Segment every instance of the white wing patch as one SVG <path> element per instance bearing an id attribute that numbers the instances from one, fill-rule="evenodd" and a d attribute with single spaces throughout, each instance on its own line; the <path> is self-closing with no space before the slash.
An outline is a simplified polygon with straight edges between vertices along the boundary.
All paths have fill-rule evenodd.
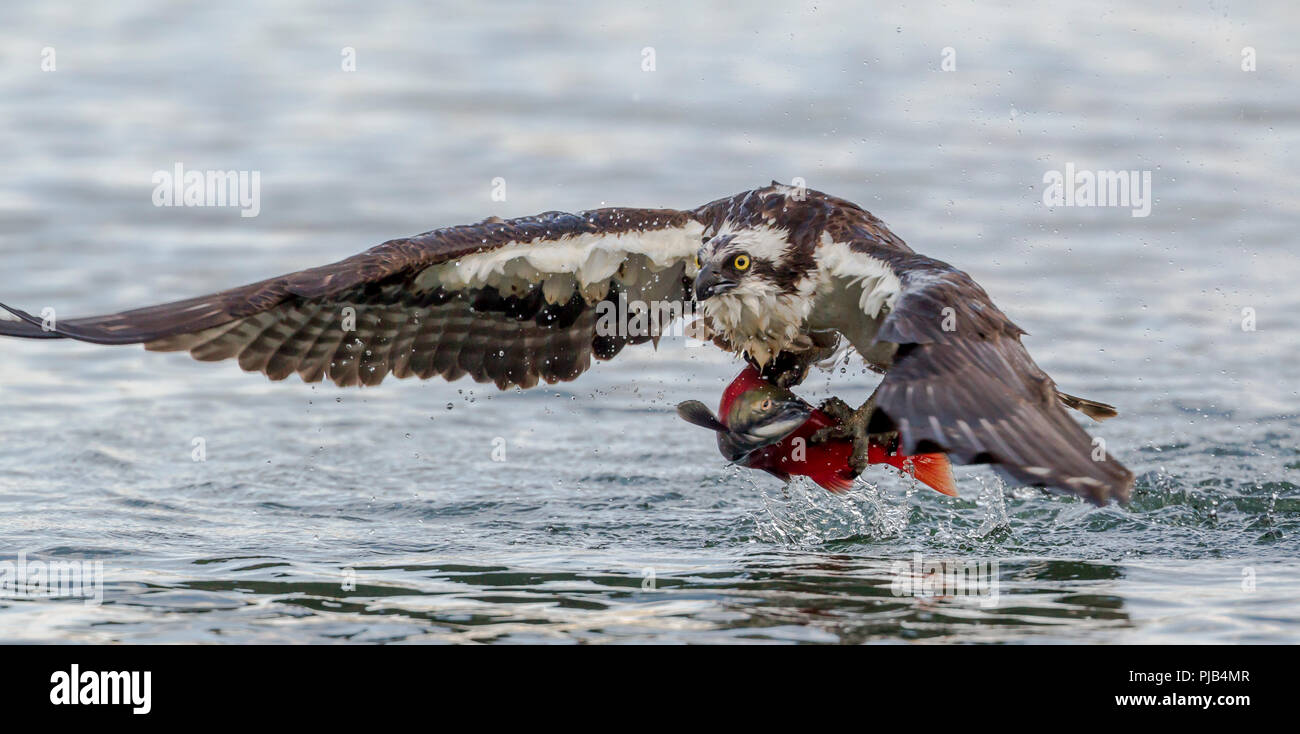
<path id="1" fill-rule="evenodd" d="M 657 272 L 690 260 L 699 246 L 703 225 L 693 221 L 679 228 L 632 231 L 617 234 L 589 233 L 552 240 L 543 239 L 507 244 L 487 252 L 469 255 L 425 269 L 415 280 L 416 287 L 432 289 L 440 286 L 451 291 L 492 285 L 503 292 L 520 292 L 543 280 L 547 298 L 570 295 L 575 287 L 598 287 L 623 270 L 632 278 L 639 277 L 628 272 L 631 259 L 643 266 L 635 269 Z"/>
<path id="2" fill-rule="evenodd" d="M 820 273 L 848 280 L 850 285 L 860 285 L 862 290 L 858 305 L 865 314 L 873 319 L 879 318 L 883 308 L 892 309 L 901 291 L 901 281 L 886 262 L 854 250 L 846 243 L 834 242 L 824 232 L 822 245 L 817 248 L 815 255 Z"/>

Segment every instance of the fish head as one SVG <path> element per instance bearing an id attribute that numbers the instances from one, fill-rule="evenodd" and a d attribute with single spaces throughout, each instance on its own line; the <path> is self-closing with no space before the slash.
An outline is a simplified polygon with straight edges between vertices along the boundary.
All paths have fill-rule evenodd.
<path id="1" fill-rule="evenodd" d="M 726 425 L 735 439 L 759 448 L 778 442 L 800 428 L 811 416 L 813 409 L 808 403 L 786 389 L 765 382 L 751 387 L 738 395 L 729 407 L 725 420 Z"/>

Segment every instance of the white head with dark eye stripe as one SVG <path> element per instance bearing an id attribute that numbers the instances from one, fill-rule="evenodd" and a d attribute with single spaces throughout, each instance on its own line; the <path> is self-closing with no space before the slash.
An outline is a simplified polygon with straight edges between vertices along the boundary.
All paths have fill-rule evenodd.
<path id="1" fill-rule="evenodd" d="M 749 289 L 753 288 L 752 275 L 755 271 L 754 258 L 741 244 L 735 242 L 734 235 L 720 235 L 704 241 L 696 257 L 695 263 L 697 274 L 694 283 L 694 294 L 697 301 L 702 301 L 731 292 L 744 285 Z"/>
<path id="2" fill-rule="evenodd" d="M 693 285 L 694 296 L 712 325 L 734 348 L 747 352 L 761 364 L 774 354 L 790 346 L 800 333 L 803 322 L 811 311 L 816 273 L 815 261 L 801 254 L 782 228 L 761 225 L 734 229 L 724 227 L 715 235 L 704 238 L 694 263 L 697 271 Z"/>
<path id="3" fill-rule="evenodd" d="M 695 300 L 703 301 L 728 294 L 735 296 L 749 295 L 771 297 L 782 289 L 777 275 L 795 275 L 786 271 L 788 254 L 792 247 L 783 230 L 766 227 L 758 227 L 729 232 L 725 231 L 703 240 L 695 261 L 697 272 L 694 285 Z"/>

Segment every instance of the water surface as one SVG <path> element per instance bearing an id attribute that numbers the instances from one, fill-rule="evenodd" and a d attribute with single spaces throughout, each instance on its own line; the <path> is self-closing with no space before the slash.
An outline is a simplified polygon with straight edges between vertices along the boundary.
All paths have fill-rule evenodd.
<path id="1" fill-rule="evenodd" d="M 1120 405 L 1122 418 L 1091 428 L 1139 476 L 1131 506 L 1102 508 L 1003 485 L 985 468 L 959 468 L 961 499 L 948 499 L 877 470 L 846 498 L 724 466 L 709 435 L 676 419 L 670 407 L 684 398 L 713 402 L 739 366 L 722 355 L 672 344 L 632 349 L 574 383 L 505 394 L 474 383 L 394 381 L 362 391 L 263 380 L 236 367 L 128 348 L 5 341 L 0 351 L 0 557 L 103 562 L 104 601 L 0 599 L 0 640 L 70 642 L 1292 642 L 1300 629 L 1300 358 L 1297 239 L 1300 222 L 1300 64 L 1290 3 L 1099 3 L 1062 7 L 954 3 L 920 7 L 774 2 L 711 8 L 694 3 L 413 7 L 399 3 L 225 3 L 203 6 L 128 2 L 87 6 L 5 5 L 0 13 L 0 294 L 6 302 L 72 317 L 187 297 L 338 259 L 390 238 L 486 217 L 619 205 L 686 207 L 793 176 L 868 207 L 918 250 L 967 269 L 1025 330 L 1031 353 L 1065 390 Z M 1044 207 L 1042 175 L 1069 163 L 1085 169 L 1151 170 L 1156 202 L 1146 219 L 1122 209 Z M 153 207 L 151 174 L 182 162 L 188 167 L 260 171 L 262 211 Z M 998 602 L 893 595 L 896 564 L 922 558 L 997 563 Z M 853 366 L 812 377 L 804 395 L 862 399 L 876 380 Z M 1257 49 L 1257 71 L 1241 71 L 1242 47 Z M 340 70 L 342 48 L 356 49 L 357 71 Z M 56 50 L 56 71 L 39 69 L 45 47 Z M 944 47 L 955 49 L 956 70 L 940 71 Z M 508 184 L 504 203 L 489 197 L 496 177 Z M 1255 309 L 1257 330 L 1241 329 L 1245 309 Z M 194 439 L 203 438 L 207 461 L 193 461 Z"/>

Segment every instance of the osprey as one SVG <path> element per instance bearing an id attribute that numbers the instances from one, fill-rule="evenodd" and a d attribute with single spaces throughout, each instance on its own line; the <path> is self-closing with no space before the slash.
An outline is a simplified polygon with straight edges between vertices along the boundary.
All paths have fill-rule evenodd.
<path id="1" fill-rule="evenodd" d="M 966 273 L 915 252 L 868 211 L 844 199 L 775 183 L 688 210 L 616 208 L 483 221 L 389 241 L 339 262 L 188 300 L 109 315 L 49 322 L 5 305 L 20 321 L 0 320 L 0 336 L 66 338 L 103 344 L 143 344 L 147 350 L 188 351 L 198 360 L 236 359 L 241 367 L 279 381 L 295 373 L 309 383 L 328 377 L 339 386 L 376 385 L 386 376 L 457 379 L 465 375 L 504 389 L 575 379 L 597 359 L 612 359 L 628 344 L 649 341 L 657 335 L 598 328 L 596 314 L 621 299 L 679 307 L 696 300 L 707 336 L 718 346 L 742 355 L 774 383 L 786 388 L 802 381 L 811 365 L 832 355 L 841 337 L 883 378 L 873 395 L 856 411 L 835 398 L 821 408 L 841 423 L 820 433 L 815 439 L 853 438 L 855 468 L 867 466 L 871 438 L 894 433 L 904 454 L 947 453 L 960 463 L 990 463 L 1025 484 L 1065 490 L 1099 504 L 1128 498 L 1134 476 L 1095 443 L 1063 409 L 1064 404 L 1099 420 L 1115 414 L 1110 406 L 1062 394 L 1023 348 L 1020 330 Z"/>

